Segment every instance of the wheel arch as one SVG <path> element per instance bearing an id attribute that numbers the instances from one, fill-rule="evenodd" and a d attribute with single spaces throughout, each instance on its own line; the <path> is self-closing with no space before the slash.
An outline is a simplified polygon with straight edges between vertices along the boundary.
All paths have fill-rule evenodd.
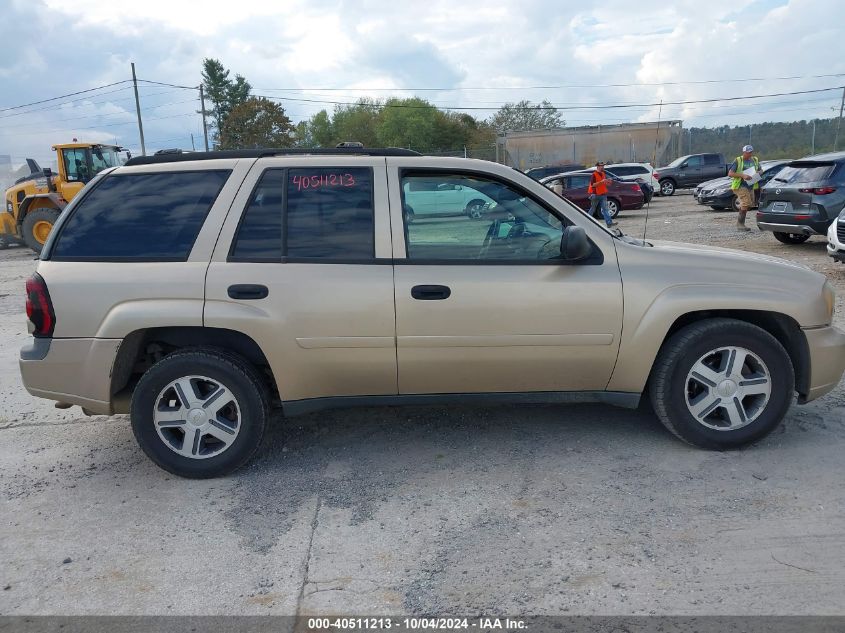
<path id="1" fill-rule="evenodd" d="M 660 350 L 670 337 L 683 327 L 702 320 L 714 318 L 730 318 L 756 325 L 774 336 L 787 350 L 796 374 L 796 389 L 802 401 L 808 394 L 811 380 L 809 345 L 800 324 L 819 323 L 822 318 L 812 304 L 785 302 L 783 292 L 742 286 L 724 285 L 713 287 L 694 285 L 669 287 L 640 311 L 635 310 L 626 300 L 626 313 L 616 365 L 606 388 L 611 391 L 644 392 Z M 700 309 L 703 297 L 710 297 L 712 308 L 704 310 Z M 752 299 L 759 309 L 747 309 Z"/>
<path id="2" fill-rule="evenodd" d="M 191 348 L 198 349 L 212 349 L 236 355 L 251 363 L 264 379 L 273 399 L 278 400 L 279 390 L 271 367 L 260 346 L 250 336 L 235 330 L 197 326 L 167 326 L 134 330 L 124 337 L 117 351 L 111 373 L 110 395 L 115 413 L 128 413 L 130 400 L 136 384 L 143 372 L 159 360 L 177 351 Z"/>
<path id="3" fill-rule="evenodd" d="M 808 342 L 797 321 L 786 314 L 771 311 L 734 309 L 717 309 L 687 312 L 675 319 L 662 341 L 655 360 L 665 344 L 676 332 L 691 324 L 715 318 L 728 318 L 748 323 L 759 327 L 773 336 L 784 346 L 791 360 L 795 374 L 795 385 L 800 399 L 806 398 L 810 387 L 810 356 Z"/>
<path id="4" fill-rule="evenodd" d="M 43 208 L 54 209 L 60 212 L 63 210 L 67 203 L 62 200 L 56 193 L 36 194 L 25 197 L 20 203 L 16 222 L 21 226 L 28 212 Z"/>

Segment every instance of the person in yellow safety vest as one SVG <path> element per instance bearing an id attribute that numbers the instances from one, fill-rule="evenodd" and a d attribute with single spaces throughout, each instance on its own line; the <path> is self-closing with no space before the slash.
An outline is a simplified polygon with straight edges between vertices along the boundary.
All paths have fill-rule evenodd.
<path id="1" fill-rule="evenodd" d="M 751 145 L 745 145 L 742 149 L 742 154 L 730 165 L 727 176 L 731 178 L 731 188 L 738 201 L 739 211 L 737 222 L 737 229 L 741 231 L 750 231 L 751 229 L 745 226 L 746 215 L 755 203 L 755 194 L 759 186 L 759 178 L 752 184 L 748 183 L 754 178 L 744 171 L 752 166 L 758 175 L 761 171 L 758 158 L 753 155 L 754 149 Z"/>

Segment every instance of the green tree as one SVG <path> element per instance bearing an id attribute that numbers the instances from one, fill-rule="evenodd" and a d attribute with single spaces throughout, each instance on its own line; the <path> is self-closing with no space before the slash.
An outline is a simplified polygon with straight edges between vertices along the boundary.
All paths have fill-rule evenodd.
<path id="1" fill-rule="evenodd" d="M 230 71 L 224 67 L 219 60 L 210 58 L 203 59 L 202 81 L 206 98 L 211 107 L 207 109 L 211 118 L 211 125 L 213 138 L 218 140 L 220 131 L 227 117 L 233 108 L 245 102 L 249 97 L 251 86 L 243 76 L 236 74 L 234 80 L 229 78 Z"/>
<path id="2" fill-rule="evenodd" d="M 428 102 L 420 98 L 415 97 L 404 99 L 388 99 L 385 103 L 381 115 L 377 132 L 378 144 L 387 147 L 409 147 L 418 151 L 427 152 L 441 149 L 444 143 L 451 144 L 456 140 L 450 137 L 448 127 L 449 119 L 444 113 Z"/>
<path id="3" fill-rule="evenodd" d="M 326 110 L 322 110 L 312 116 L 309 122 L 310 133 L 314 146 L 319 147 L 332 147 L 334 143 L 334 128 L 333 123 Z"/>
<path id="4" fill-rule="evenodd" d="M 495 130 L 499 133 L 503 133 L 507 131 L 519 131 L 558 128 L 563 127 L 565 123 L 561 114 L 549 101 L 545 100 L 538 104 L 533 104 L 529 101 L 523 100 L 517 103 L 507 103 L 501 107 L 497 113 L 492 116 L 490 122 Z"/>
<path id="5" fill-rule="evenodd" d="M 242 103 L 234 107 L 223 122 L 219 137 L 221 149 L 276 147 L 281 148 L 294 146 L 294 128 L 281 105 L 263 97 L 251 97 Z"/>
<path id="6" fill-rule="evenodd" d="M 346 141 L 359 141 L 367 147 L 375 147 L 379 144 L 377 130 L 379 126 L 379 121 L 382 102 L 368 98 L 361 98 L 354 105 L 342 106 L 336 106 L 331 122 L 333 142 L 336 143 Z"/>

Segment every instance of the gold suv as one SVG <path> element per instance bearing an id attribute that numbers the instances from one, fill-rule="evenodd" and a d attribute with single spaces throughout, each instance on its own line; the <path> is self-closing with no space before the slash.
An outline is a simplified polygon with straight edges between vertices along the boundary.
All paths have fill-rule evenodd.
<path id="1" fill-rule="evenodd" d="M 140 447 L 163 469 L 190 478 L 226 474 L 247 462 L 258 449 L 273 406 L 290 415 L 331 407 L 407 403 L 600 402 L 634 408 L 647 392 L 659 419 L 679 438 L 705 449 L 743 446 L 766 435 L 782 420 L 795 394 L 801 404 L 829 392 L 845 370 L 845 335 L 831 326 L 834 295 L 824 276 L 793 263 L 742 252 L 671 243 L 647 243 L 607 230 L 539 183 L 505 166 L 477 160 L 424 157 L 408 151 L 351 148 L 326 150 L 254 150 L 137 158 L 97 176 L 62 214 L 27 285 L 27 312 L 33 337 L 21 351 L 20 368 L 28 392 L 100 414 L 128 413 Z"/>

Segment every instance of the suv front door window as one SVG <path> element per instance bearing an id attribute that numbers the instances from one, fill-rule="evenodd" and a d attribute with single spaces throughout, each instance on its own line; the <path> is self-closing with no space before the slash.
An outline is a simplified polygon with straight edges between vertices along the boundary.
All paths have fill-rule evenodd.
<path id="1" fill-rule="evenodd" d="M 560 237 L 569 220 L 519 187 L 503 180 L 455 172 L 430 173 L 394 168 L 400 191 L 407 191 L 416 179 L 459 185 L 488 197 L 494 202 L 480 219 L 465 216 L 434 218 L 407 217 L 400 203 L 391 208 L 393 222 L 405 230 L 394 234 L 396 324 L 399 393 L 461 393 L 603 389 L 610 377 L 621 331 L 622 304 L 621 281 L 612 245 L 595 246 L 594 257 L 574 265 L 560 259 Z M 579 213 L 562 202 L 569 213 Z"/>

